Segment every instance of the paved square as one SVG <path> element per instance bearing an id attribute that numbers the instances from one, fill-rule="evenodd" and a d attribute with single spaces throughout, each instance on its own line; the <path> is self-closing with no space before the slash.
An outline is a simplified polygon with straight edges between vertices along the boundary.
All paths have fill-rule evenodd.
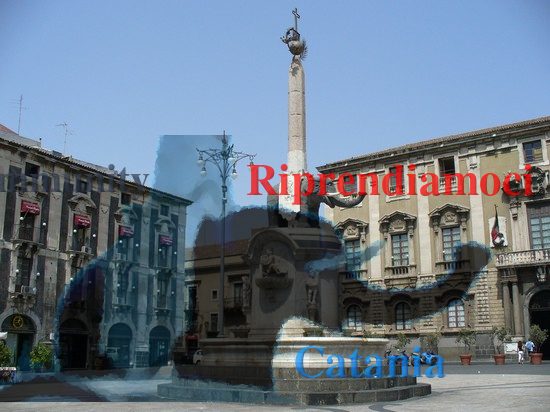
<path id="1" fill-rule="evenodd" d="M 229 403 L 189 402 L 174 402 L 159 398 L 156 393 L 157 384 L 168 382 L 168 375 L 165 371 L 147 379 L 134 377 L 126 380 L 107 378 L 90 379 L 58 376 L 55 380 L 40 379 L 11 386 L 0 386 L 0 401 L 25 400 L 25 402 L 8 402 L 0 405 L 0 409 L 15 411 L 49 411 L 53 410 L 74 411 L 148 411 L 152 409 L 167 411 L 202 411 L 206 410 L 221 411 L 333 411 L 337 412 L 370 410 L 377 411 L 419 411 L 434 410 L 457 411 L 469 410 L 476 411 L 514 410 L 531 411 L 546 411 L 550 402 L 550 364 L 539 366 L 510 364 L 498 367 L 491 364 L 475 364 L 469 367 L 463 367 L 459 365 L 446 365 L 446 376 L 441 379 L 418 378 L 420 382 L 432 383 L 432 395 L 425 397 L 395 402 L 364 405 L 350 405 L 315 407 L 295 406 L 284 407 Z"/>

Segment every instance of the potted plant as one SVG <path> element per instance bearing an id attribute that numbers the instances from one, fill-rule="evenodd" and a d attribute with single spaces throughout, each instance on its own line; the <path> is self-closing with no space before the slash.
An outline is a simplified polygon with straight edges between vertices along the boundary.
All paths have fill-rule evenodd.
<path id="1" fill-rule="evenodd" d="M 405 352 L 406 351 L 406 347 L 411 341 L 411 340 L 405 333 L 401 332 L 396 337 L 397 342 L 396 343 L 395 348 L 398 356 L 402 356 L 400 354 L 407 356 Z M 399 357 L 396 361 L 396 365 L 400 365 L 402 359 Z"/>
<path id="2" fill-rule="evenodd" d="M 542 362 L 542 358 L 543 354 L 540 351 L 542 345 L 548 337 L 548 330 L 543 330 L 537 325 L 532 325 L 530 328 L 530 338 L 535 345 L 534 352 L 530 354 L 531 363 L 535 365 L 540 365 Z"/>
<path id="3" fill-rule="evenodd" d="M 3 340 L 0 340 L 0 382 L 14 382 L 14 376 L 16 368 L 12 367 L 13 363 L 13 354 L 11 350 L 5 343 Z"/>
<path id="4" fill-rule="evenodd" d="M 39 342 L 38 344 L 33 347 L 30 353 L 30 361 L 31 365 L 35 370 L 39 370 L 43 372 L 51 367 L 53 356 L 53 351 L 50 345 L 43 342 Z"/>
<path id="5" fill-rule="evenodd" d="M 6 345 L 4 341 L 0 341 L 0 367 L 10 367 L 12 364 L 13 358 L 13 354 L 10 348 Z"/>
<path id="6" fill-rule="evenodd" d="M 383 338 L 383 335 L 380 334 L 374 331 L 365 329 L 366 330 L 363 330 L 362 336 L 364 339 L 377 338 Z"/>
<path id="7" fill-rule="evenodd" d="M 468 328 L 464 328 L 460 330 L 456 339 L 457 344 L 463 343 L 466 353 L 460 355 L 461 365 L 471 365 L 472 354 L 470 353 L 471 349 L 471 346 L 475 344 L 476 340 L 476 331 L 472 329 Z"/>
<path id="8" fill-rule="evenodd" d="M 400 349 L 401 351 L 406 349 L 406 347 L 411 341 L 411 340 L 406 334 L 401 332 L 396 337 L 397 342 L 395 347 L 398 351 Z"/>
<path id="9" fill-rule="evenodd" d="M 323 326 L 311 325 L 310 326 L 306 326 L 302 329 L 304 329 L 304 337 L 322 337 L 323 335 Z"/>
<path id="10" fill-rule="evenodd" d="M 432 332 L 427 334 L 427 335 L 421 337 L 420 342 L 421 340 L 421 347 L 432 352 L 436 354 L 438 353 L 438 345 L 441 338 L 441 333 L 437 331 L 436 332 Z"/>
<path id="11" fill-rule="evenodd" d="M 503 346 L 504 342 L 510 338 L 510 332 L 508 328 L 504 327 L 498 327 L 494 326 L 491 332 L 491 339 L 495 350 L 495 354 L 493 355 L 495 364 L 497 365 L 501 365 L 505 364 L 505 354 L 501 352 L 503 352 Z"/>

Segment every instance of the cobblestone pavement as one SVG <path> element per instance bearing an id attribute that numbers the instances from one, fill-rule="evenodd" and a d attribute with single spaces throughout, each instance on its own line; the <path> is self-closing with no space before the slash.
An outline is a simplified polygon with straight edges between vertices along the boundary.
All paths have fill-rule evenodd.
<path id="1" fill-rule="evenodd" d="M 325 411 L 336 412 L 373 410 L 386 412 L 439 410 L 452 411 L 497 411 L 501 410 L 514 411 L 547 411 L 550 403 L 550 364 L 539 366 L 512 364 L 498 367 L 494 365 L 482 364 L 468 367 L 457 365 L 446 365 L 446 377 L 439 379 L 418 378 L 420 382 L 432 383 L 432 395 L 426 397 L 394 402 L 365 405 L 343 405 L 320 407 L 304 407 L 300 406 L 282 407 L 221 403 L 195 402 L 172 402 L 160 399 L 156 394 L 156 386 L 167 381 L 165 375 L 158 379 L 113 379 L 107 378 L 91 379 L 81 379 L 65 382 L 55 379 L 28 382 L 0 389 L 0 400 L 11 400 L 9 394 L 15 390 L 24 395 L 27 402 L 11 402 L 0 404 L 0 410 L 21 411 L 50 411 L 55 410 L 78 411 L 148 411 L 152 410 L 173 411 L 203 411 L 207 410 L 220 411 Z"/>

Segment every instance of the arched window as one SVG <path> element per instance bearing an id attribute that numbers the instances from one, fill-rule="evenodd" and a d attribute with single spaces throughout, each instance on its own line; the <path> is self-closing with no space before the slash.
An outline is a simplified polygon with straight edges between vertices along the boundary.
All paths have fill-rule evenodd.
<path id="1" fill-rule="evenodd" d="M 347 327 L 354 330 L 358 331 L 362 331 L 362 312 L 361 308 L 357 305 L 350 305 L 347 310 Z"/>
<path id="2" fill-rule="evenodd" d="M 409 304 L 403 302 L 396 304 L 395 310 L 395 314 L 396 330 L 408 330 L 412 328 L 411 314 L 411 310 Z"/>
<path id="3" fill-rule="evenodd" d="M 465 327 L 465 313 L 464 304 L 461 299 L 452 299 L 448 304 L 447 311 L 448 309 L 448 327 L 452 328 Z"/>

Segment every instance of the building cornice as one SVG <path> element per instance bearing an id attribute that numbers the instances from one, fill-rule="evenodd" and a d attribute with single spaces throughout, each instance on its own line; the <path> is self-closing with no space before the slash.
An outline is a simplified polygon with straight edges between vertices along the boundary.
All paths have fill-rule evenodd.
<path id="1" fill-rule="evenodd" d="M 394 163 L 400 157 L 410 157 L 425 151 L 439 149 L 443 147 L 448 151 L 455 145 L 460 146 L 469 145 L 480 142 L 486 139 L 492 140 L 504 137 L 509 137 L 510 134 L 521 133 L 533 133 L 540 129 L 550 129 L 550 116 L 546 116 L 519 122 L 503 125 L 452 135 L 422 141 L 408 144 L 364 155 L 353 157 L 335 162 L 330 163 L 317 167 L 317 170 L 322 173 L 337 170 L 346 170 L 361 167 L 366 163 L 374 161 L 379 162 L 383 162 L 391 159 Z"/>

